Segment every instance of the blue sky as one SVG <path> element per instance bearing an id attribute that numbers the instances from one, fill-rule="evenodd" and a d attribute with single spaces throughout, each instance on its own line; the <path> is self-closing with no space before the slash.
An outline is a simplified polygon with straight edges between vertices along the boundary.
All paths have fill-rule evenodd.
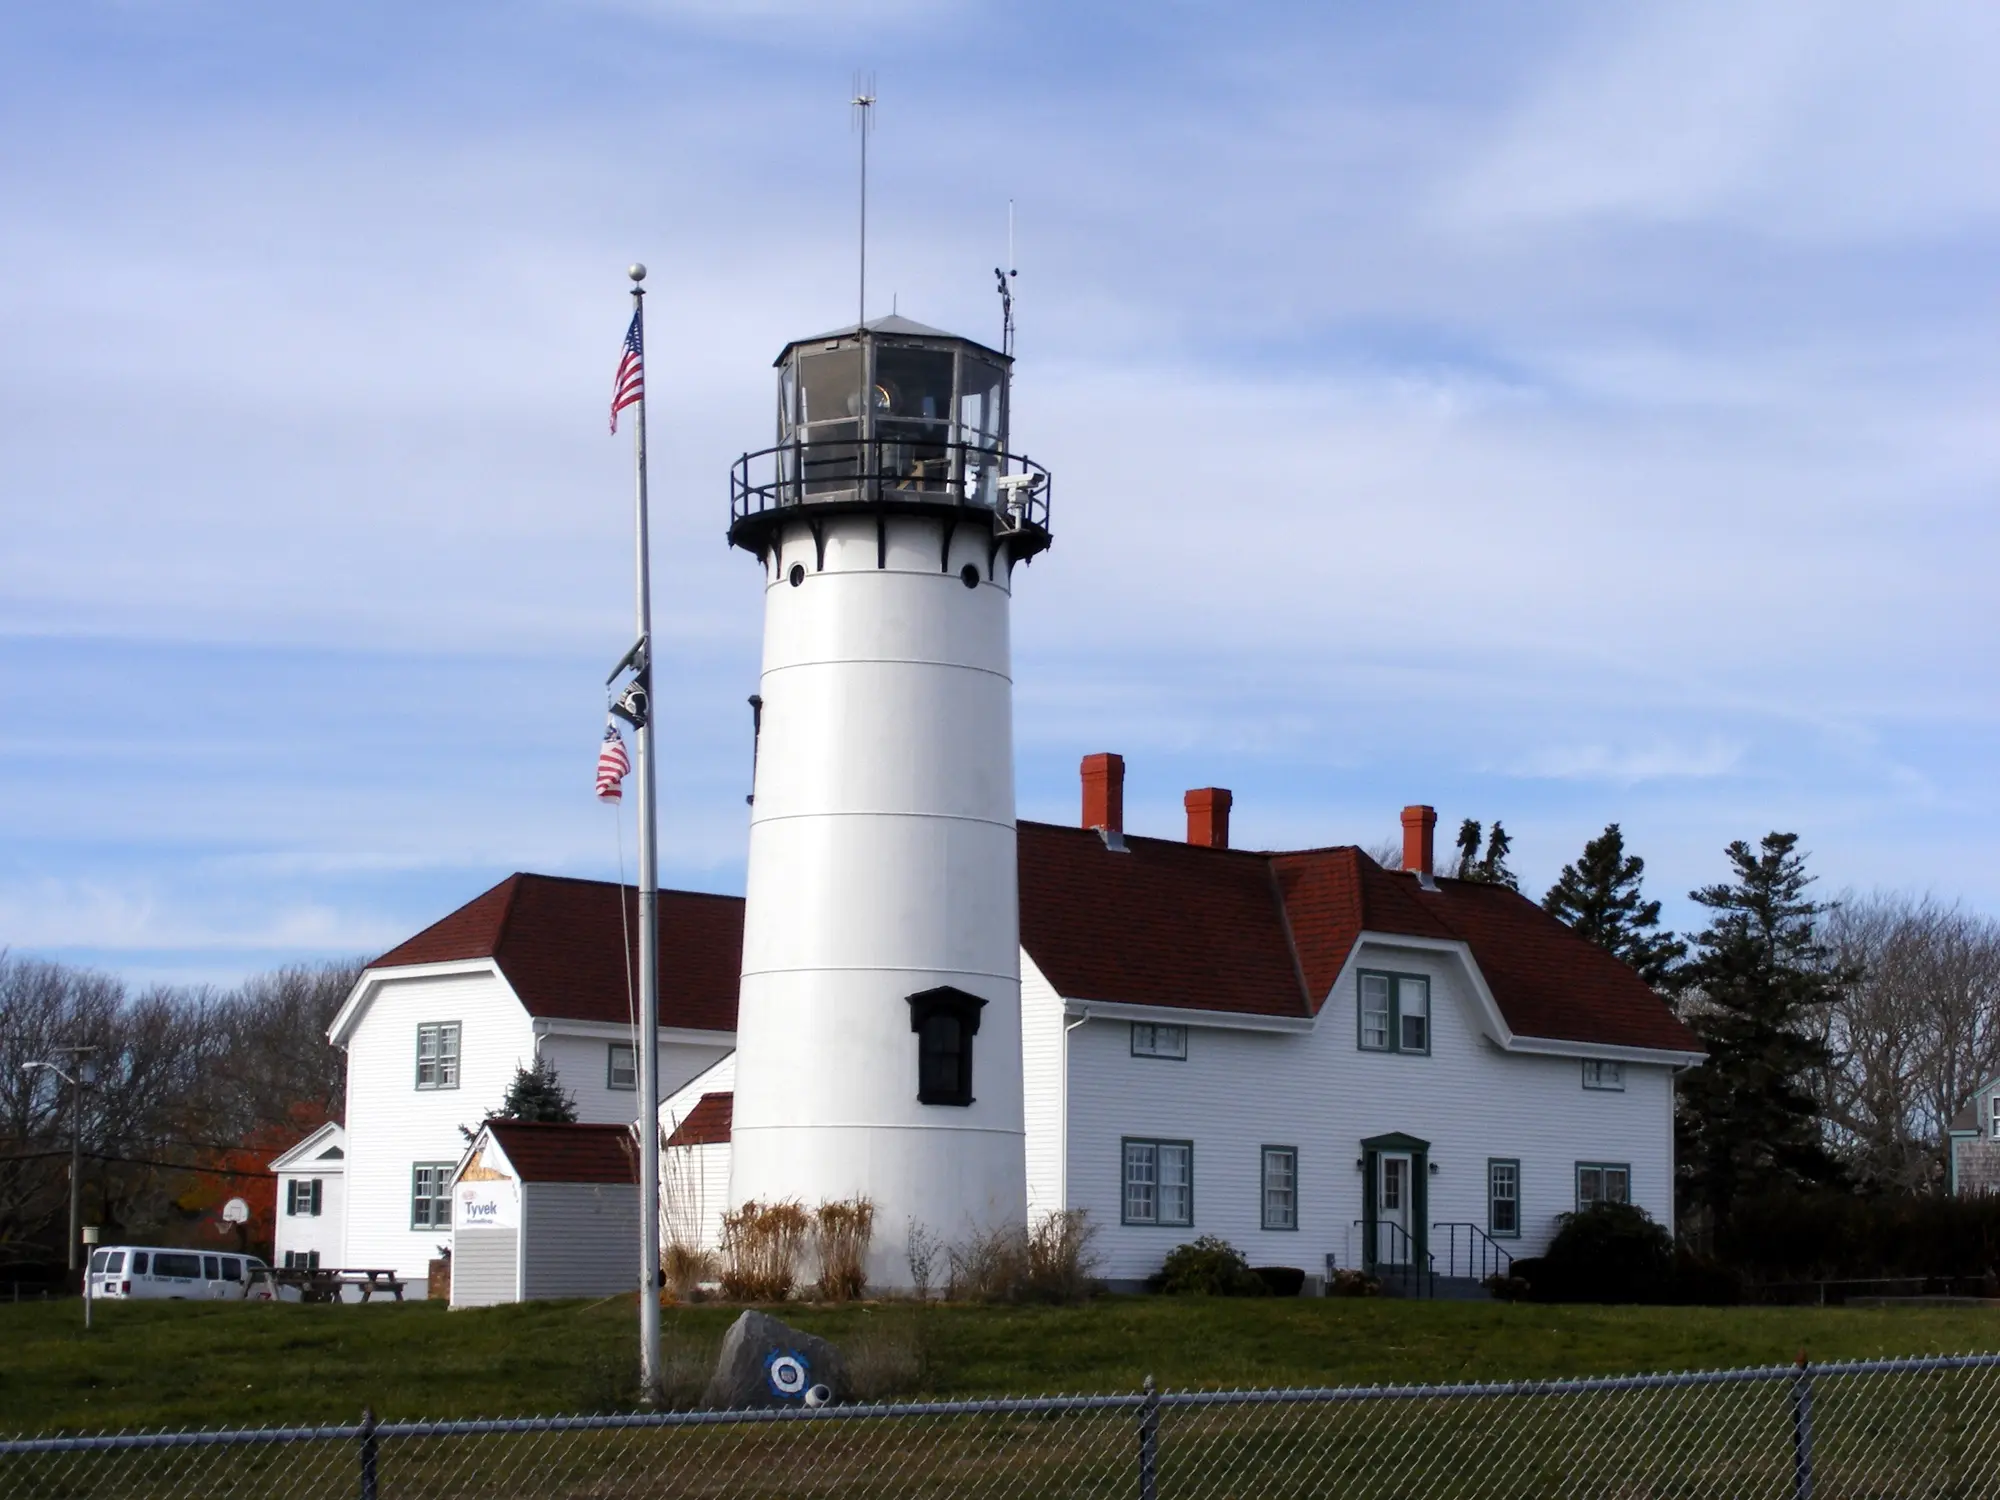
<path id="1" fill-rule="evenodd" d="M 1233 787 L 1240 844 L 1380 843 L 1408 800 L 1507 823 L 1534 892 L 1607 820 L 1621 820 L 1676 922 L 1729 839 L 1797 829 L 1828 886 L 1924 888 L 2000 911 L 1994 561 L 2000 540 L 1999 9 L 1960 4 L 1102 6 L 814 0 L 249 6 L 70 2 L 0 13 L 0 944 L 156 979 L 221 981 L 288 959 L 379 951 L 515 868 L 615 876 L 622 833 L 588 794 L 606 670 L 629 641 L 628 448 L 602 425 L 632 258 L 652 266 L 649 357 L 664 718 L 664 879 L 698 889 L 740 890 L 760 600 L 754 564 L 723 545 L 730 459 L 770 440 L 770 359 L 787 339 L 851 317 L 855 258 L 850 77 L 872 69 L 882 97 L 871 171 L 870 305 L 993 339 L 992 273 L 1016 202 L 1020 282 L 1016 444 L 1054 469 L 1056 545 L 1016 594 L 1017 732 L 1022 815 L 1071 819 L 1082 753 L 1122 751 L 1134 831 L 1178 834 L 1185 787 Z"/>

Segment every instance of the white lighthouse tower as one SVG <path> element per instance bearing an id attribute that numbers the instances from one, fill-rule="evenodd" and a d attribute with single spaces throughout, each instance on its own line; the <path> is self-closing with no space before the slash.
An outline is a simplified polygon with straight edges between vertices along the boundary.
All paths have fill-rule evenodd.
<path id="1" fill-rule="evenodd" d="M 760 558 L 766 592 L 760 740 L 752 806 L 733 1127 L 731 1202 L 869 1197 L 878 1212 L 869 1276 L 874 1285 L 908 1284 L 904 1239 L 912 1222 L 947 1240 L 1025 1221 L 1025 1194 L 1009 614 L 1016 565 L 1048 547 L 1047 472 L 1007 451 L 1010 357 L 894 315 L 789 345 L 778 358 L 778 445 L 740 460 L 733 475 L 731 542 Z"/>

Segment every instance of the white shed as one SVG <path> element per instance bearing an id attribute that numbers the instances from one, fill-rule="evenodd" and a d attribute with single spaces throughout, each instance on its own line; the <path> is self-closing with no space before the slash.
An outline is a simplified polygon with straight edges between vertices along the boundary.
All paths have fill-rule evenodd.
<path id="1" fill-rule="evenodd" d="M 268 1164 L 277 1179 L 277 1194 L 274 1256 L 278 1266 L 339 1267 L 345 1222 L 346 1133 L 341 1123 L 328 1121 Z"/>
<path id="2" fill-rule="evenodd" d="M 606 1296 L 639 1286 L 639 1203 L 636 1141 L 630 1126 L 603 1124 L 549 1124 L 488 1120 L 453 1173 L 451 1306 L 460 1307 L 563 1297 Z"/>

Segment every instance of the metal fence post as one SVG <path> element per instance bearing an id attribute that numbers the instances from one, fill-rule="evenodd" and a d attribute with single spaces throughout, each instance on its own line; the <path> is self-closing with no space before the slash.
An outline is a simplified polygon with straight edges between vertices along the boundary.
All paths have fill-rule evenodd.
<path id="1" fill-rule="evenodd" d="M 1149 1374 L 1144 1378 L 1139 1434 L 1138 1490 L 1139 1500 L 1157 1500 L 1157 1455 L 1159 1398 L 1153 1376 Z"/>
<path id="2" fill-rule="evenodd" d="M 378 1441 L 375 1434 L 376 1418 L 371 1406 L 363 1408 L 359 1443 L 360 1463 L 360 1500 L 378 1500 L 377 1465 Z"/>
<path id="3" fill-rule="evenodd" d="M 1805 1355 L 1802 1351 L 1797 1358 L 1796 1371 L 1791 1383 L 1791 1403 L 1793 1458 L 1793 1500 L 1812 1500 L 1814 1488 L 1813 1459 L 1813 1425 L 1812 1402 L 1813 1392 L 1811 1370 Z"/>

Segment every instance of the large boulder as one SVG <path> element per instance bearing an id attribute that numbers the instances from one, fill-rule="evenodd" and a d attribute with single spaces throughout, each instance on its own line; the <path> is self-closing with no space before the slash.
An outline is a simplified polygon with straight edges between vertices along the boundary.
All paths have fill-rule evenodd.
<path id="1" fill-rule="evenodd" d="M 755 1310 L 745 1310 L 725 1335 L 715 1372 L 705 1393 L 704 1404 L 713 1409 L 783 1408 L 807 1405 L 808 1393 L 823 1385 L 830 1401 L 843 1401 L 849 1392 L 846 1362 L 837 1347 L 824 1339 L 794 1329 L 774 1317 Z"/>

